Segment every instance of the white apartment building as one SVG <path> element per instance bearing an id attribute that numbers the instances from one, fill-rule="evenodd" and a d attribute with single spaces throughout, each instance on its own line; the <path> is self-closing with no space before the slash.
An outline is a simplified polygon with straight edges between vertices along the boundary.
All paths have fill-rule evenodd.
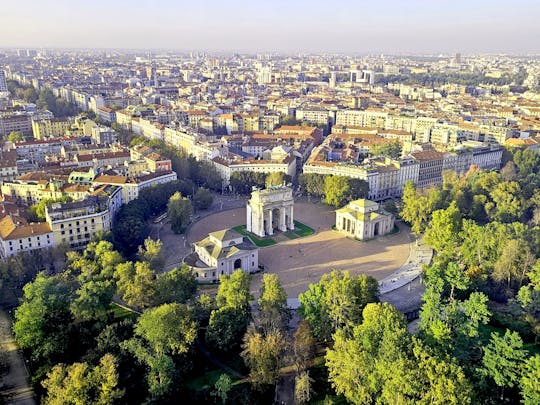
<path id="1" fill-rule="evenodd" d="M 173 171 L 171 172 L 164 172 L 148 173 L 135 177 L 115 175 L 101 175 L 94 179 L 93 184 L 97 186 L 102 185 L 113 185 L 121 188 L 122 200 L 125 205 L 134 199 L 138 198 L 140 191 L 145 188 L 150 187 L 157 184 L 161 184 L 177 180 L 177 173 Z"/>
<path id="2" fill-rule="evenodd" d="M 92 195 L 83 200 L 66 203 L 58 203 L 46 208 L 46 221 L 52 230 L 54 239 L 54 245 L 67 244 L 74 249 L 82 249 L 90 242 L 96 233 L 106 231 L 111 231 L 114 217 L 122 204 L 122 200 L 120 188 L 112 187 L 108 196 Z"/>
<path id="3" fill-rule="evenodd" d="M 15 216 L 8 215 L 0 220 L 0 258 L 6 258 L 21 252 L 49 248 L 54 245 L 54 240 L 51 228 L 48 223 L 28 223 L 22 218 Z"/>

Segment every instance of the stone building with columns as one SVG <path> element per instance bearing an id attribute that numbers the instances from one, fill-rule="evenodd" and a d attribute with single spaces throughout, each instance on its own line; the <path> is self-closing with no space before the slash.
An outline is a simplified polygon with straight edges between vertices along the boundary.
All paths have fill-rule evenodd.
<path id="1" fill-rule="evenodd" d="M 351 202 L 346 206 L 336 211 L 336 229 L 348 236 L 361 240 L 365 240 L 390 233 L 394 227 L 394 216 L 380 208 L 379 203 L 365 199 L 360 199 Z"/>
<path id="2" fill-rule="evenodd" d="M 191 267 L 199 281 L 217 281 L 222 275 L 230 275 L 236 270 L 241 269 L 245 272 L 252 273 L 258 271 L 258 249 L 249 238 L 245 237 L 232 229 L 226 229 L 210 233 L 207 237 L 200 241 L 193 244 L 194 252 L 185 258 L 184 262 Z"/>
<path id="3" fill-rule="evenodd" d="M 255 190 L 252 194 L 251 198 L 248 202 L 246 212 L 246 229 L 258 236 L 263 237 L 273 235 L 275 230 L 284 232 L 294 229 L 294 202 L 292 188 L 284 186 L 275 186 L 262 190 Z"/>

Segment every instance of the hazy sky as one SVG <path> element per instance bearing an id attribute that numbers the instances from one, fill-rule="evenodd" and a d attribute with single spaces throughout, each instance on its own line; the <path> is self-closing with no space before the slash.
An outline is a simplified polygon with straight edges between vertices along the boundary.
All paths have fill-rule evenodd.
<path id="1" fill-rule="evenodd" d="M 534 0 L 312 0 L 189 0 L 84 0 L 0 0 L 0 47 L 76 47 L 99 48 L 168 48 L 188 50 L 201 49 L 219 51 L 350 52 L 464 52 L 506 52 L 511 53 L 540 52 L 540 0 Z"/>

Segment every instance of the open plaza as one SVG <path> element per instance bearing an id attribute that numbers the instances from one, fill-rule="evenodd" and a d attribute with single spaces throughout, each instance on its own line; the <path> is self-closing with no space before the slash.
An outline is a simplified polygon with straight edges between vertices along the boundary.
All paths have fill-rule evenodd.
<path id="1" fill-rule="evenodd" d="M 279 234 L 272 236 L 279 243 L 259 249 L 259 263 L 265 266 L 265 272 L 278 274 L 289 297 L 295 297 L 308 288 L 309 284 L 317 282 L 322 275 L 334 269 L 346 270 L 353 274 L 368 274 L 379 280 L 383 279 L 394 272 L 408 260 L 411 240 L 408 227 L 399 225 L 400 232 L 364 242 L 348 238 L 344 235 L 332 229 L 335 224 L 335 212 L 333 208 L 323 204 L 314 204 L 297 202 L 294 206 L 296 220 L 312 228 L 316 234 L 301 238 L 289 239 Z M 239 208 L 212 214 L 202 218 L 192 225 L 187 235 L 186 248 L 189 253 L 190 244 L 206 237 L 210 232 L 245 224 L 246 220 L 246 208 Z M 179 247 L 184 247 L 183 236 L 170 235 L 165 224 L 161 238 L 169 261 L 175 261 L 174 256 L 181 254 Z M 257 292 L 261 273 L 254 275 L 253 289 Z"/>

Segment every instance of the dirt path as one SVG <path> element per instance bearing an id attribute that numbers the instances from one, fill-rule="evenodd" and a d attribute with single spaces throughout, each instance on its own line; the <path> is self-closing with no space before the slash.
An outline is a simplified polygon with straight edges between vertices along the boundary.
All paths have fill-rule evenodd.
<path id="1" fill-rule="evenodd" d="M 6 361 L 9 367 L 8 372 L 2 379 L 0 383 L 0 393 L 5 399 L 7 404 L 24 405 L 35 405 L 36 403 L 34 399 L 33 392 L 28 383 L 28 376 L 24 361 L 17 347 L 12 334 L 11 325 L 11 321 L 7 313 L 0 309 L 0 340 L 1 350 L 5 353 Z"/>

